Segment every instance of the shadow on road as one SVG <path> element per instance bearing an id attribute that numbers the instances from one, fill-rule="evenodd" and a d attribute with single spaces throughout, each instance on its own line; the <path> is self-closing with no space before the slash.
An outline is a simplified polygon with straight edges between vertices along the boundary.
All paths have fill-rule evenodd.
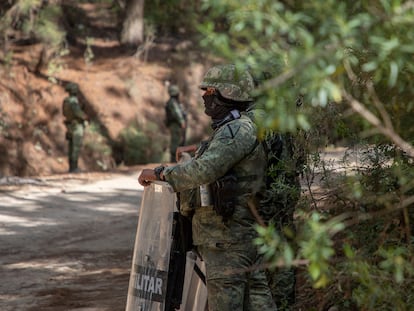
<path id="1" fill-rule="evenodd" d="M 2 279 L 0 286 L 0 309 L 5 311 L 28 310 L 73 310 L 81 308 L 116 311 L 125 309 L 130 269 L 142 191 L 137 184 L 135 177 L 124 175 L 92 183 L 56 181 L 48 184 L 24 187 L 17 190 L 1 192 L 0 209 L 0 253 L 0 272 Z"/>

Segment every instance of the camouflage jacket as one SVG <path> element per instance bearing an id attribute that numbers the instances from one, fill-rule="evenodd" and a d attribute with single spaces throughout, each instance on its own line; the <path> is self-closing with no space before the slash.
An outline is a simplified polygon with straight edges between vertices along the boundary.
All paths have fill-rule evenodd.
<path id="1" fill-rule="evenodd" d="M 255 220 L 251 213 L 247 204 L 248 200 L 263 187 L 263 183 L 266 163 L 264 150 L 262 145 L 257 143 L 256 126 L 248 116 L 242 114 L 241 118 L 231 121 L 216 129 L 207 144 L 196 152 L 196 156 L 188 162 L 168 167 L 164 171 L 165 179 L 181 197 L 195 197 L 194 202 L 189 204 L 194 208 L 193 223 L 193 239 L 195 245 L 210 243 L 245 243 L 256 235 L 253 226 Z M 203 207 L 199 206 L 200 201 L 194 193 L 197 194 L 200 185 L 210 184 L 226 174 L 231 170 L 238 178 L 249 176 L 254 176 L 253 180 L 240 181 L 238 184 L 239 190 L 233 195 L 238 199 L 235 211 L 228 221 L 224 222 L 222 217 L 217 215 L 211 206 Z"/>
<path id="2" fill-rule="evenodd" d="M 63 108 L 62 106 L 63 114 L 65 117 L 65 123 L 69 124 L 73 122 L 73 121 L 78 122 L 82 122 L 87 119 L 87 115 L 85 113 L 81 108 L 77 97 L 72 95 L 65 98 L 63 102 Z"/>

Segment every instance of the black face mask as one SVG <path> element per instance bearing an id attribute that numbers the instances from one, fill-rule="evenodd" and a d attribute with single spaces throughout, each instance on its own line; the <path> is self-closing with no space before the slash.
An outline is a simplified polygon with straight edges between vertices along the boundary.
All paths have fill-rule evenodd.
<path id="1" fill-rule="evenodd" d="M 205 111 L 205 113 L 209 116 L 214 120 L 219 120 L 223 118 L 228 114 L 231 109 L 231 107 L 225 106 L 225 104 L 221 102 L 217 95 L 213 94 L 211 95 L 203 95 L 202 97 L 204 101 Z"/>

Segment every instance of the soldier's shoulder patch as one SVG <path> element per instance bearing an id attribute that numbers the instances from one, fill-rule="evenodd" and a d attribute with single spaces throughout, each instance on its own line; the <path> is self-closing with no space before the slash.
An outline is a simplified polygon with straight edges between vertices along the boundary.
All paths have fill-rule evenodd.
<path id="1" fill-rule="evenodd" d="M 241 125 L 239 124 L 233 124 L 229 123 L 224 126 L 222 132 L 220 136 L 223 138 L 233 139 L 237 135 L 240 130 Z"/>

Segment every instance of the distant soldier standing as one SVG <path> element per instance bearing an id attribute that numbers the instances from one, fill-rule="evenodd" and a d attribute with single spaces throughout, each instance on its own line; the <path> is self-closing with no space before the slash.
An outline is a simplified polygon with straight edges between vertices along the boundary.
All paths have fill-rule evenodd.
<path id="1" fill-rule="evenodd" d="M 76 83 L 68 83 L 64 89 L 70 94 L 64 100 L 62 109 L 65 119 L 65 123 L 67 130 L 66 134 L 66 138 L 69 146 L 68 150 L 69 172 L 78 172 L 78 161 L 80 150 L 81 150 L 84 133 L 84 123 L 87 119 L 87 114 L 82 110 L 77 96 L 79 87 Z"/>
<path id="2" fill-rule="evenodd" d="M 179 89 L 177 85 L 169 85 L 168 92 L 170 97 L 165 106 L 166 112 L 166 126 L 169 128 L 171 137 L 170 142 L 170 162 L 176 162 L 176 150 L 178 146 L 186 144 L 185 143 L 186 119 L 186 115 L 181 103 L 179 101 Z"/>

